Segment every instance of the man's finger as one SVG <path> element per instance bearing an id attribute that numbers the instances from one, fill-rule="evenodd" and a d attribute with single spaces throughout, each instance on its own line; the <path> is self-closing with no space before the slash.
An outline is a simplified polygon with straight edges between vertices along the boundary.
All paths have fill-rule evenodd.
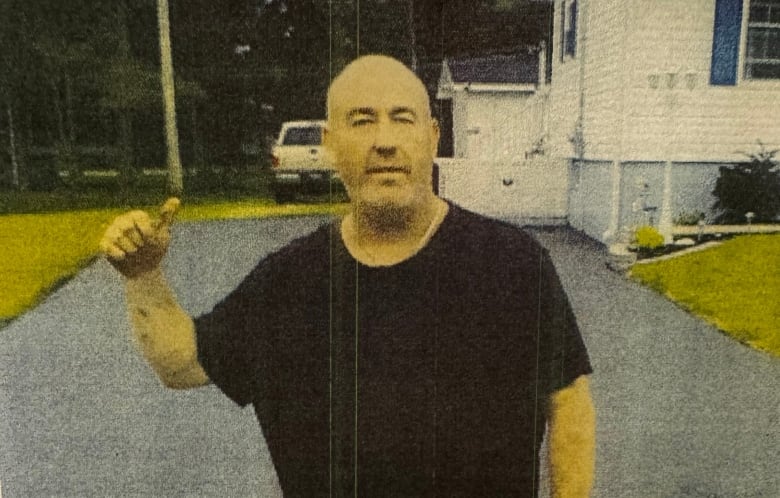
<path id="1" fill-rule="evenodd" d="M 139 247 L 132 239 L 126 236 L 117 238 L 113 243 L 116 246 L 122 250 L 126 253 L 131 254 L 137 252 Z"/>
<path id="2" fill-rule="evenodd" d="M 142 235 L 138 230 L 132 219 L 126 216 L 117 219 L 113 225 L 107 230 L 104 236 L 109 242 L 126 251 L 133 251 L 144 244 Z"/>
<path id="3" fill-rule="evenodd" d="M 133 227 L 124 230 L 123 235 L 139 248 L 144 245 L 144 240 L 143 236 L 138 227 L 134 225 Z"/>
<path id="4" fill-rule="evenodd" d="M 146 239 L 154 235 L 155 230 L 147 213 L 143 211 L 134 211 L 128 214 L 128 215 L 134 227 L 144 239 Z"/>
<path id="5" fill-rule="evenodd" d="M 158 228 L 162 228 L 164 226 L 170 226 L 173 221 L 181 203 L 179 199 L 175 197 L 171 197 L 163 204 L 160 210 L 160 223 Z"/>
<path id="6" fill-rule="evenodd" d="M 127 254 L 108 240 L 105 239 L 100 241 L 100 248 L 105 255 L 114 260 L 123 260 Z"/>

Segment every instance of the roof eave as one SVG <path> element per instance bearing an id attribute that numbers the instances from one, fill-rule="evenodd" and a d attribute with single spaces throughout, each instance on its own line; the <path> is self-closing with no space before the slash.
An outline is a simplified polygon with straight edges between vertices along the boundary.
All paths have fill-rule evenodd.
<path id="1" fill-rule="evenodd" d="M 495 83 L 465 83 L 467 84 L 453 85 L 453 90 L 458 90 L 460 87 L 466 91 L 475 93 L 484 92 L 505 92 L 528 93 L 535 93 L 538 85 L 529 83 L 523 84 Z"/>

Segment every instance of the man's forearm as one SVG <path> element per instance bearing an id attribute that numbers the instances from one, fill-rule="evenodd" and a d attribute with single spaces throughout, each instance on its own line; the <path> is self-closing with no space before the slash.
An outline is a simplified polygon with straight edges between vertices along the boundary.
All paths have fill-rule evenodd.
<path id="1" fill-rule="evenodd" d="M 126 299 L 134 336 L 144 356 L 164 384 L 169 387 L 182 389 L 206 385 L 210 381 L 198 362 L 193 320 L 178 304 L 161 271 L 157 269 L 126 280 Z"/>
<path id="2" fill-rule="evenodd" d="M 553 398 L 551 416 L 549 453 L 552 496 L 556 498 L 581 498 L 590 496 L 595 464 L 595 412 L 590 394 L 588 378 L 582 375 L 570 386 L 556 393 Z"/>

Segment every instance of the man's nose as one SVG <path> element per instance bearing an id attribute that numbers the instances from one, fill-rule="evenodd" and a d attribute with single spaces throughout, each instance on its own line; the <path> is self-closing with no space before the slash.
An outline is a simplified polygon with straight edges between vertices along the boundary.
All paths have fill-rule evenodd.
<path id="1" fill-rule="evenodd" d="M 396 138 L 394 135 L 391 124 L 386 122 L 378 123 L 374 140 L 373 148 L 379 156 L 384 158 L 391 157 L 396 154 Z"/>

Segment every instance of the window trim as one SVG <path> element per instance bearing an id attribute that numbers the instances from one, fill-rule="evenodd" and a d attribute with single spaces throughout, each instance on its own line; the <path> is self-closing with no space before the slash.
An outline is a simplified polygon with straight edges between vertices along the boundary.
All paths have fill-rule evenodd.
<path id="1" fill-rule="evenodd" d="M 561 0 L 560 17 L 560 37 L 558 47 L 560 54 L 559 58 L 561 63 L 571 60 L 576 59 L 579 46 L 579 26 L 580 8 L 578 0 Z M 575 9 L 574 30 L 574 39 L 573 43 L 574 49 L 573 53 L 569 53 L 569 38 L 567 36 L 571 29 L 572 23 L 572 5 Z"/>
<path id="2" fill-rule="evenodd" d="M 566 55 L 565 46 L 566 23 L 567 11 L 567 0 L 561 0 L 561 8 L 559 9 L 560 17 L 559 43 L 560 61 L 561 63 L 565 62 Z"/>
<path id="3" fill-rule="evenodd" d="M 763 86 L 780 87 L 780 77 L 776 78 L 748 78 L 746 74 L 748 37 L 750 10 L 751 0 L 743 0 L 743 12 L 740 30 L 740 45 L 738 62 L 737 81 L 737 85 Z"/>

